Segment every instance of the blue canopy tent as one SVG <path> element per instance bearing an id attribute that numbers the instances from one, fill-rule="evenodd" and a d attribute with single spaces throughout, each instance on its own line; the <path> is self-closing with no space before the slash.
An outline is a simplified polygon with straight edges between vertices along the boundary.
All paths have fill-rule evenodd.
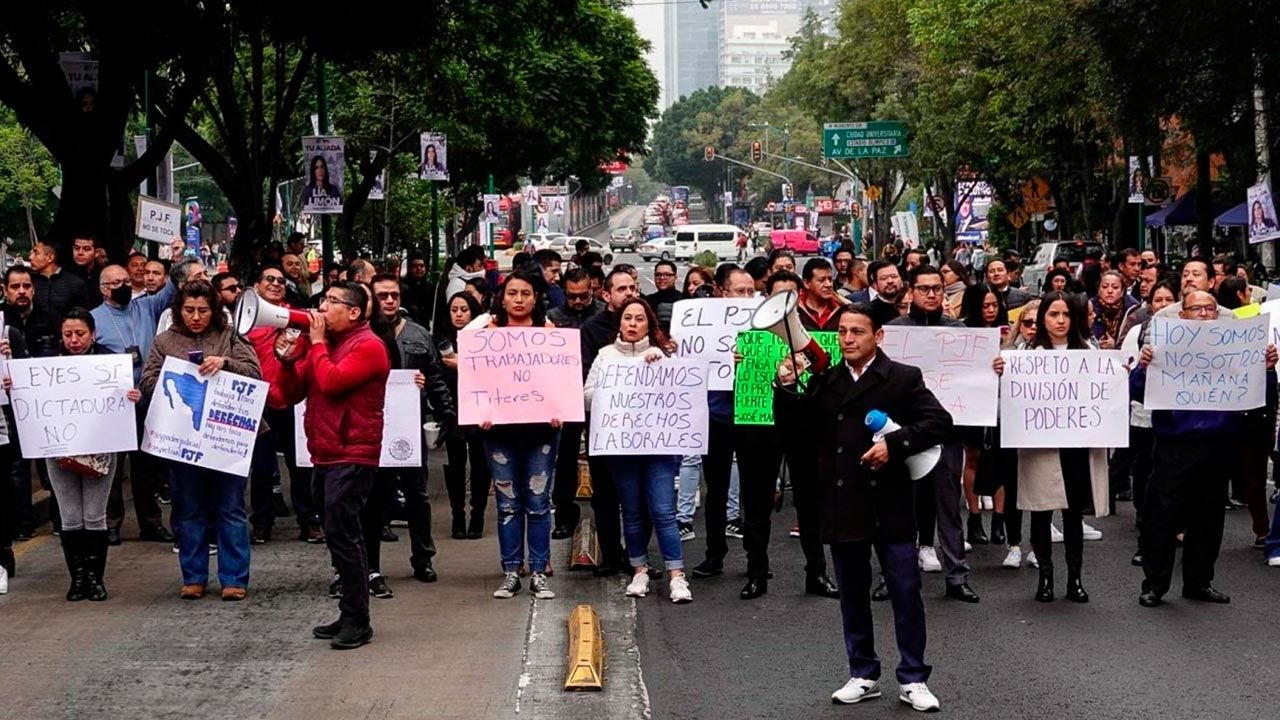
<path id="1" fill-rule="evenodd" d="M 1189 191 L 1170 205 L 1147 217 L 1145 221 L 1146 226 L 1161 228 L 1171 226 L 1197 225 L 1196 202 L 1197 191 L 1193 189 Z M 1220 204 L 1214 204 L 1212 214 L 1216 217 L 1227 210 L 1227 206 Z"/>
<path id="2" fill-rule="evenodd" d="M 1243 202 L 1227 211 L 1216 217 L 1214 224 L 1221 227 L 1238 226 L 1242 227 L 1247 226 L 1249 222 L 1248 211 L 1248 202 Z"/>

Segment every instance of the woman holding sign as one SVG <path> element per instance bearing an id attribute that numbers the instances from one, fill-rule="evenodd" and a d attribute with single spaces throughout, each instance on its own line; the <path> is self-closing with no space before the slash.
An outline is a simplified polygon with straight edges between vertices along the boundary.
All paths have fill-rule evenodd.
<path id="1" fill-rule="evenodd" d="M 625 544 L 633 571 L 633 578 L 626 588 L 626 596 L 645 597 L 649 589 L 648 561 L 647 550 L 651 534 L 646 519 L 651 524 L 667 569 L 670 573 L 669 592 L 673 603 L 687 603 L 693 599 L 685 576 L 680 534 L 676 522 L 674 480 L 680 467 L 680 457 L 672 455 L 618 455 L 605 458 L 611 476 L 616 486 L 622 508 Z M 589 372 L 584 387 L 585 404 L 590 411 L 596 385 L 603 366 L 625 358 L 642 358 L 649 364 L 666 357 L 670 341 L 660 327 L 655 313 L 644 299 L 634 298 L 624 303 L 617 314 L 617 338 L 614 343 L 601 349 Z"/>
<path id="2" fill-rule="evenodd" d="M 169 460 L 172 477 L 171 495 L 183 582 L 182 599 L 199 599 L 204 596 L 208 578 L 209 550 L 204 538 L 212 518 L 218 547 L 218 573 L 223 600 L 236 601 L 245 599 L 249 575 L 250 553 L 249 524 L 244 501 L 247 477 L 226 473 L 213 468 Z M 149 399 L 161 384 L 161 370 L 167 356 L 197 364 L 200 377 L 209 377 L 223 370 L 255 379 L 262 377 L 257 357 L 250 343 L 237 340 L 213 286 L 203 279 L 186 283 L 177 293 L 172 306 L 173 326 L 156 337 L 142 375 L 141 392 Z"/>
<path id="3" fill-rule="evenodd" d="M 1073 602 L 1086 603 L 1090 599 L 1082 586 L 1081 575 L 1083 556 L 1083 510 L 1091 504 L 1100 517 L 1109 510 L 1106 449 L 1092 448 L 1024 449 L 1018 451 L 1019 475 L 1017 493 L 1017 508 L 1031 512 L 1031 540 L 1039 566 L 1039 582 L 1035 600 L 1042 602 L 1054 601 L 1054 580 L 1051 533 L 1052 514 L 1056 510 L 1061 512 L 1068 575 L 1066 597 Z M 1043 297 L 1036 316 L 1037 326 L 1030 349 L 1063 350 L 1091 350 L 1092 346 L 1083 304 L 1074 302 L 1065 293 L 1049 292 Z"/>
<path id="4" fill-rule="evenodd" d="M 484 445 L 494 482 L 498 517 L 498 536 L 504 580 L 493 596 L 500 599 L 512 598 L 520 589 L 519 571 L 525 560 L 526 531 L 531 591 L 537 599 L 554 599 L 556 594 L 549 587 L 546 574 L 550 569 L 550 545 L 552 525 L 552 493 L 561 420 L 552 417 L 547 423 L 528 423 L 496 425 L 490 420 L 481 424 Z M 522 268 L 512 272 L 502 284 L 488 327 L 554 327 L 546 320 L 545 283 L 540 271 Z"/>

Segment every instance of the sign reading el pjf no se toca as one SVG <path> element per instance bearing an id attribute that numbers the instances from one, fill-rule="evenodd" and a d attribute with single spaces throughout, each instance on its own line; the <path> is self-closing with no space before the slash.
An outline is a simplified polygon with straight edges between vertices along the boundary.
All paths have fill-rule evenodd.
<path id="1" fill-rule="evenodd" d="M 1153 347 L 1153 358 L 1146 372 L 1144 406 L 1150 410 L 1243 410 L 1261 407 L 1265 403 L 1266 369 L 1265 353 L 1268 340 L 1268 316 L 1258 316 L 1246 320 L 1224 319 L 1210 322 L 1153 317 L 1146 338 Z"/>
<path id="2" fill-rule="evenodd" d="M 709 390 L 714 391 L 729 391 L 734 389 L 735 368 L 734 357 L 738 333 L 749 329 L 751 317 L 762 300 L 758 298 L 707 298 L 677 301 L 673 307 L 671 322 L 671 338 L 677 342 L 677 356 L 698 359 L 711 364 Z"/>
<path id="3" fill-rule="evenodd" d="M 127 392 L 133 385 L 133 373 L 130 355 L 90 355 L 11 360 L 8 364 L 12 385 L 12 406 L 24 458 L 45 458 L 135 450 L 137 446 L 135 404 L 127 399 Z"/>
<path id="4" fill-rule="evenodd" d="M 196 364 L 168 356 L 165 361 L 153 393 L 145 422 L 141 450 L 155 456 L 235 475 L 247 476 L 268 390 L 268 383 L 225 371 L 206 376 L 200 375 Z"/>
<path id="5" fill-rule="evenodd" d="M 545 423 L 554 418 L 566 422 L 582 422 L 585 418 L 582 384 L 583 380 L 579 330 L 573 329 L 518 327 L 504 327 L 460 331 L 457 342 L 459 423 L 466 425 L 476 425 L 487 421 L 494 424 Z"/>
<path id="6" fill-rule="evenodd" d="M 1116 350 L 1027 350 L 1004 352 L 1005 365 L 1000 384 L 1000 422 L 1002 446 L 1008 448 L 1058 448 L 1069 447 L 1102 448 L 1128 446 L 1129 409 L 1128 372 L 1124 366 L 1124 352 Z"/>
<path id="7" fill-rule="evenodd" d="M 997 415 L 999 379 L 992 368 L 994 359 L 999 355 L 1000 330 L 992 328 L 964 328 L 889 326 L 884 326 L 884 337 L 881 348 L 891 360 L 920 368 L 927 386 L 952 417 L 955 425 L 991 427 L 997 425 Z"/>
<path id="8" fill-rule="evenodd" d="M 649 364 L 639 357 L 605 362 L 596 372 L 592 403 L 589 454 L 594 456 L 621 455 L 701 455 L 707 452 L 709 422 L 707 398 L 708 366 L 704 363 L 677 358 L 666 358 Z"/>

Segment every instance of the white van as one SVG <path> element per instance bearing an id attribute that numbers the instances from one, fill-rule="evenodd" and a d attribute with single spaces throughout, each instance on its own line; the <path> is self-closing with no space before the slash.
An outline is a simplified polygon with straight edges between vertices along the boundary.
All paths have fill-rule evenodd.
<path id="1" fill-rule="evenodd" d="M 744 234 L 737 226 L 725 224 L 692 224 L 677 227 L 675 234 L 675 259 L 688 260 L 698 253 L 704 251 L 713 251 L 719 260 L 734 260 L 738 257 L 737 238 Z"/>

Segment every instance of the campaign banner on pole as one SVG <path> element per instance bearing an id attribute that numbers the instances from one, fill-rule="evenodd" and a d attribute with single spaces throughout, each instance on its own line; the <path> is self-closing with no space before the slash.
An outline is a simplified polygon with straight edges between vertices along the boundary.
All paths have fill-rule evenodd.
<path id="1" fill-rule="evenodd" d="M 667 358 L 651 363 L 637 357 L 604 362 L 596 374 L 591 415 L 588 454 L 594 456 L 625 455 L 701 455 L 707 453 L 709 421 L 707 397 L 708 368 L 705 363 L 677 358 Z"/>
<path id="2" fill-rule="evenodd" d="M 444 133 L 424 132 L 420 136 L 420 155 L 419 178 L 424 180 L 441 181 L 449 181 L 449 176 L 447 157 L 447 138 Z"/>
<path id="3" fill-rule="evenodd" d="M 183 215 L 181 207 L 152 197 L 139 196 L 135 222 L 135 235 L 141 239 L 165 243 L 182 236 L 181 228 Z"/>
<path id="4" fill-rule="evenodd" d="M 1127 156 L 1127 166 L 1128 204 L 1142 204 L 1146 202 L 1145 195 L 1147 180 L 1146 175 L 1141 168 L 1139 156 Z M 1147 159 L 1147 168 L 1154 168 L 1154 160 L 1150 155 Z"/>
<path id="5" fill-rule="evenodd" d="M 562 195 L 549 196 L 547 199 L 551 214 L 558 216 L 563 216 L 566 212 L 566 197 Z"/>
<path id="6" fill-rule="evenodd" d="M 787 355 L 786 342 L 769 331 L 748 330 L 737 335 L 737 351 L 743 358 L 736 368 L 734 391 L 734 422 L 738 425 L 774 425 L 773 407 L 774 383 L 778 366 Z M 829 355 L 834 363 L 842 357 L 836 332 L 814 332 L 809 334 Z M 808 374 L 801 376 L 801 386 L 806 381 Z"/>
<path id="7" fill-rule="evenodd" d="M 956 241 L 973 244 L 986 243 L 989 227 L 988 218 L 989 210 L 993 202 L 994 190 L 989 184 L 983 181 L 967 180 L 958 180 L 955 196 L 955 206 Z"/>
<path id="8" fill-rule="evenodd" d="M 12 407 L 24 458 L 47 458 L 137 450 L 136 404 L 127 399 L 127 391 L 133 387 L 133 372 L 131 358 L 127 353 L 106 355 L 87 355 L 9 360 L 8 370 L 12 383 Z"/>
<path id="9" fill-rule="evenodd" d="M 686 358 L 697 358 L 711 365 L 709 391 L 728 391 L 734 389 L 734 354 L 738 333 L 748 329 L 752 315 L 761 302 L 762 298 L 703 298 L 677 301 L 673 307 L 670 327 L 672 339 L 677 342 L 677 355 Z"/>
<path id="10" fill-rule="evenodd" d="M 315 136 L 302 138 L 306 184 L 303 191 L 303 212 L 313 214 L 341 214 L 343 209 L 344 157 L 344 138 L 335 136 Z"/>
<path id="11" fill-rule="evenodd" d="M 994 427 L 997 423 L 999 391 L 999 378 L 992 368 L 993 360 L 1000 355 L 1000 330 L 995 328 L 971 328 L 915 327 L 888 325 L 883 328 L 884 337 L 880 347 L 890 359 L 919 368 L 922 372 L 926 385 L 952 417 L 956 426 Z"/>
<path id="12" fill-rule="evenodd" d="M 1154 317 L 1149 325 L 1147 340 L 1153 347 L 1153 358 L 1147 369 L 1144 405 L 1148 410 L 1212 410 L 1225 411 L 1255 409 L 1265 404 L 1266 370 L 1265 355 L 1270 317 L 1259 316 L 1248 319 L 1221 319 L 1214 321 L 1199 321 Z"/>
<path id="13" fill-rule="evenodd" d="M 167 356 L 153 392 L 145 421 L 141 450 L 158 457 L 238 476 L 248 475 L 269 386 L 267 382 L 225 371 L 206 376 L 199 375 L 197 364 Z"/>
<path id="14" fill-rule="evenodd" d="M 85 112 L 84 103 L 87 98 L 89 103 L 94 103 L 98 89 L 98 74 L 99 62 L 95 60 L 87 53 L 75 51 L 59 53 L 59 63 L 73 98 L 80 100 L 80 110 Z"/>
<path id="15" fill-rule="evenodd" d="M 1248 224 L 1248 239 L 1251 244 L 1263 242 L 1280 238 L 1280 226 L 1278 226 L 1274 201 L 1267 183 L 1263 182 L 1247 188 Z"/>
<path id="16" fill-rule="evenodd" d="M 495 224 L 499 223 L 501 214 L 500 207 L 501 195 L 497 194 L 483 194 L 483 210 L 482 223 Z"/>
<path id="17" fill-rule="evenodd" d="M 376 200 L 380 201 L 385 199 L 385 188 L 387 179 L 390 171 L 385 169 L 375 177 L 373 186 L 370 189 L 368 200 L 372 201 Z"/>
<path id="18" fill-rule="evenodd" d="M 475 425 L 488 421 L 494 424 L 545 423 L 554 418 L 567 422 L 582 422 L 585 418 L 580 334 L 576 329 L 518 327 L 504 327 L 460 331 L 457 338 L 459 423 L 465 425 Z"/>
<path id="19" fill-rule="evenodd" d="M 391 370 L 386 386 L 384 405 L 382 440 L 379 468 L 422 467 L 423 439 L 421 420 L 421 394 L 414 381 L 417 371 L 412 369 Z M 307 404 L 304 399 L 294 407 L 295 462 L 301 467 L 313 467 L 305 432 L 305 413 Z"/>
<path id="20" fill-rule="evenodd" d="M 1000 416 L 1001 446 L 1007 448 L 1098 448 L 1127 447 L 1129 440 L 1129 407 L 1128 372 L 1124 367 L 1122 350 L 1023 350 L 1004 352 L 1005 365 L 1000 384 Z"/>

